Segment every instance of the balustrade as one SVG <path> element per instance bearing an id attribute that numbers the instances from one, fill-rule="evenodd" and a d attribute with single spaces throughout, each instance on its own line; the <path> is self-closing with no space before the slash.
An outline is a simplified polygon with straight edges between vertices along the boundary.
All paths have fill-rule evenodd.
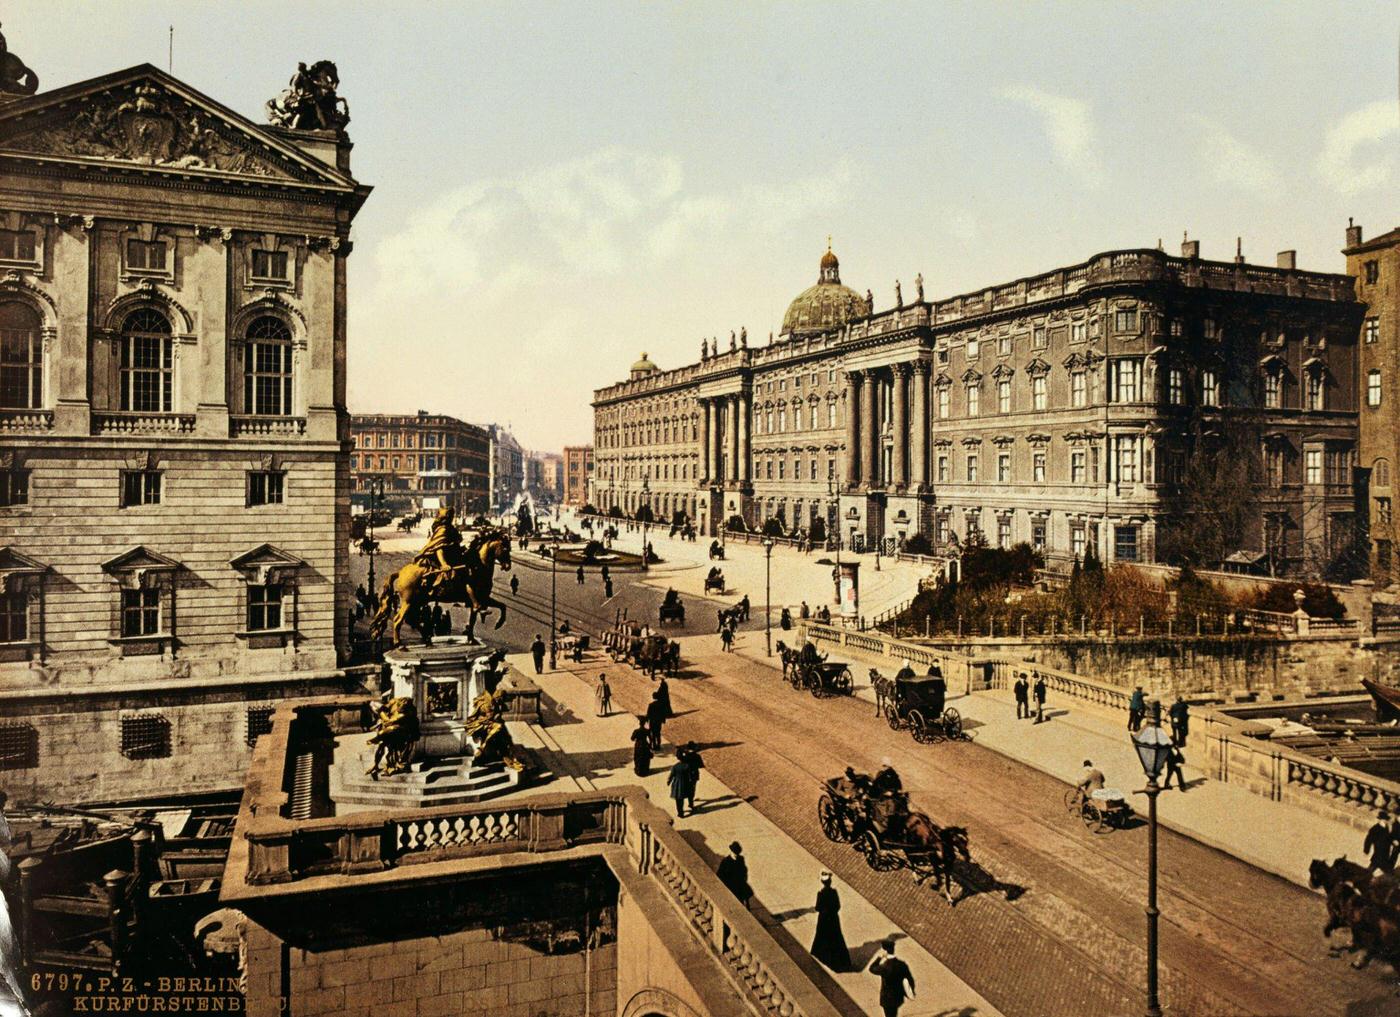
<path id="1" fill-rule="evenodd" d="M 184 434 L 193 433 L 195 426 L 195 416 L 191 414 L 122 412 L 94 412 L 91 417 L 93 433 L 100 435 L 139 434 Z"/>
<path id="2" fill-rule="evenodd" d="M 230 433 L 233 437 L 256 436 L 291 436 L 305 434 L 306 418 L 245 415 L 230 416 Z"/>
<path id="3" fill-rule="evenodd" d="M 53 426 L 53 410 L 18 410 L 0 412 L 0 433 L 6 434 L 15 433 L 37 433 L 49 431 Z"/>

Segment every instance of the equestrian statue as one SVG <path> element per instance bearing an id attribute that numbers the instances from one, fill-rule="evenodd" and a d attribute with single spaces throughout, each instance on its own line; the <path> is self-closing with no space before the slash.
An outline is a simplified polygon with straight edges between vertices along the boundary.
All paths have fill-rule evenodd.
<path id="1" fill-rule="evenodd" d="M 377 639 L 392 625 L 394 646 L 402 646 L 401 627 L 406 620 L 422 633 L 425 643 L 431 643 L 431 627 L 424 617 L 429 603 L 465 604 L 470 608 L 464 633 L 470 641 L 476 642 L 474 628 L 479 616 L 492 608 L 500 612 L 494 628 L 500 628 L 506 617 L 506 607 L 491 594 L 495 566 L 509 572 L 511 539 L 506 532 L 494 528 L 480 529 L 464 549 L 461 534 L 454 525 L 454 510 L 444 506 L 436 515 L 427 543 L 414 559 L 387 578 L 380 597 L 380 606 L 370 625 L 370 634 Z"/>

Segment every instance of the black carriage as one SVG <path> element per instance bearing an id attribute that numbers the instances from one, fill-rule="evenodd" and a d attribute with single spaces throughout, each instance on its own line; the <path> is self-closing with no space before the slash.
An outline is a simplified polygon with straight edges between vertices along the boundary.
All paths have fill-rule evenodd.
<path id="1" fill-rule="evenodd" d="M 863 855 L 871 868 L 880 871 L 907 868 L 920 884 L 932 879 L 951 901 L 951 869 L 959 856 L 966 858 L 965 832 L 959 828 L 948 828 L 955 836 L 948 841 L 949 859 L 946 866 L 942 857 L 945 831 L 924 814 L 909 810 L 907 795 L 902 792 L 871 796 L 846 777 L 828 779 L 817 806 L 819 823 L 825 836 L 834 842 L 850 844 Z M 921 829 L 920 837 L 910 836 L 907 832 L 912 822 Z"/>
<path id="2" fill-rule="evenodd" d="M 658 624 L 663 625 L 671 623 L 684 625 L 685 619 L 685 609 L 680 600 L 669 603 L 664 602 L 659 606 L 658 617 Z"/>
<path id="3" fill-rule="evenodd" d="M 722 593 L 725 588 L 725 582 L 722 570 L 714 569 L 706 578 L 704 584 L 704 592 L 707 594 L 712 591 Z"/>
<path id="4" fill-rule="evenodd" d="M 805 688 L 816 698 L 839 695 L 850 695 L 853 690 L 853 680 L 851 671 L 848 665 L 842 662 L 821 660 L 805 663 L 799 660 L 794 672 L 797 678 L 794 683 L 795 687 Z"/>
<path id="5" fill-rule="evenodd" d="M 944 740 L 958 740 L 964 736 L 962 720 L 958 711 L 943 704 L 946 687 L 942 680 L 931 676 L 898 677 L 889 683 L 872 672 L 872 682 L 877 679 L 884 684 L 885 695 L 879 696 L 890 728 L 896 730 L 907 728 L 918 743 L 934 743 Z"/>

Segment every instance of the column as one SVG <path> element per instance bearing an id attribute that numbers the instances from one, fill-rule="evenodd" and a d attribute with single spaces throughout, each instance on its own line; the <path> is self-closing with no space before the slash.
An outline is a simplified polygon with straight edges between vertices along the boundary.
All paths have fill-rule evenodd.
<path id="1" fill-rule="evenodd" d="M 751 457 L 750 424 L 749 416 L 750 406 L 748 394 L 741 392 L 737 399 L 739 426 L 739 479 L 747 484 L 751 479 Z"/>
<path id="2" fill-rule="evenodd" d="M 740 454 L 738 399 L 735 395 L 725 399 L 728 413 L 727 422 L 728 454 L 729 456 L 728 477 L 731 482 L 737 483 L 740 476 L 739 458 Z"/>
<path id="3" fill-rule="evenodd" d="M 845 416 L 846 440 L 845 483 L 848 488 L 854 488 L 859 481 L 860 475 L 859 468 L 861 459 L 859 417 L 861 408 L 860 389 L 862 376 L 860 372 L 853 371 L 846 374 L 846 397 Z"/>
<path id="4" fill-rule="evenodd" d="M 862 376 L 862 388 L 860 400 L 862 440 L 861 457 L 861 484 L 868 489 L 876 484 L 880 454 L 879 432 L 877 428 L 876 403 L 878 396 L 877 382 L 873 371 L 865 371 Z"/>
<path id="5" fill-rule="evenodd" d="M 910 485 L 917 489 L 925 487 L 929 481 L 928 456 L 928 441 L 930 425 L 928 395 L 930 364 L 926 361 L 915 361 L 912 366 L 913 372 L 913 427 L 910 478 Z"/>
<path id="6" fill-rule="evenodd" d="M 711 399 L 702 400 L 705 411 L 705 425 L 706 429 L 704 465 L 705 479 L 708 484 L 712 485 L 718 482 L 717 470 L 718 452 L 718 421 L 716 409 Z"/>
<path id="7" fill-rule="evenodd" d="M 892 426 L 893 437 L 892 458 L 892 477 L 887 479 L 893 486 L 903 486 L 907 479 L 908 408 L 908 380 L 910 369 L 908 364 L 896 364 L 893 369 L 892 383 L 893 387 Z"/>

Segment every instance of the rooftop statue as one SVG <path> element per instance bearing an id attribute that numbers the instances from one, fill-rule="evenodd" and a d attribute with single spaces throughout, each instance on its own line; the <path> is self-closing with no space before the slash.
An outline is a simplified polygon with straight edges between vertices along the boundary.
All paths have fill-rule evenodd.
<path id="1" fill-rule="evenodd" d="M 866 302 L 870 313 L 874 314 L 873 293 L 870 289 L 867 289 L 866 295 Z"/>
<path id="2" fill-rule="evenodd" d="M 292 77 L 286 90 L 266 104 L 269 122 L 279 126 L 301 130 L 343 130 L 350 120 L 347 101 L 338 95 L 339 79 L 335 63 L 322 59 L 308 68 L 304 62 L 299 62 L 297 71 Z"/>
<path id="3" fill-rule="evenodd" d="M 708 343 L 702 338 L 701 360 L 704 361 L 708 359 Z"/>
<path id="4" fill-rule="evenodd" d="M 896 280 L 894 285 L 895 291 L 895 304 L 896 308 L 902 308 L 902 294 L 900 281 Z"/>
<path id="5" fill-rule="evenodd" d="M 924 302 L 924 291 L 923 278 L 921 273 L 916 275 L 915 281 L 917 294 L 917 300 L 920 304 Z"/>
<path id="6" fill-rule="evenodd" d="M 736 334 L 734 330 L 731 330 L 730 343 L 730 351 L 732 352 L 737 349 Z"/>
<path id="7" fill-rule="evenodd" d="M 740 331 L 739 342 L 741 347 L 746 349 L 748 344 L 747 339 L 747 331 L 746 326 L 742 326 Z"/>
<path id="8" fill-rule="evenodd" d="M 38 90 L 39 78 L 17 55 L 8 50 L 4 36 L 0 32 L 0 93 L 25 96 L 34 94 Z"/>

